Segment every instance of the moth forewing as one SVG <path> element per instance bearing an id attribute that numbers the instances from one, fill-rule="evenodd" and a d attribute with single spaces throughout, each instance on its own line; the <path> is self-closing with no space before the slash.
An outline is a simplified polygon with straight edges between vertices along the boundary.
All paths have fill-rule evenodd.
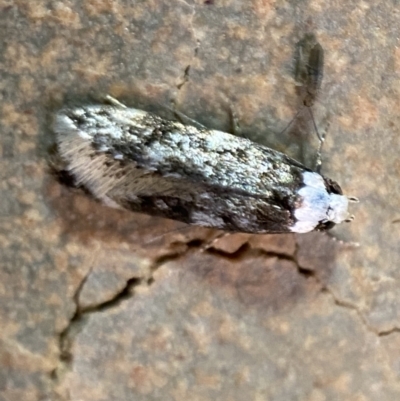
<path id="1" fill-rule="evenodd" d="M 300 163 L 279 152 L 245 139 L 220 131 L 197 128 L 161 118 L 151 113 L 118 105 L 93 104 L 80 107 L 61 109 L 56 115 L 54 127 L 57 137 L 58 152 L 68 173 L 75 179 L 76 184 L 85 188 L 95 197 L 108 205 L 138 212 L 170 218 L 192 224 L 236 232 L 258 233 L 305 232 L 328 229 L 348 218 L 348 198 L 342 194 L 338 184 L 307 168 Z"/>

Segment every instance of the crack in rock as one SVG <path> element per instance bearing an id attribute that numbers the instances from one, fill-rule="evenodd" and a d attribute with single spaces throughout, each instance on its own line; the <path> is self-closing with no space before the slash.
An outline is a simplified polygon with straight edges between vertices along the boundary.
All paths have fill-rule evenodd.
<path id="1" fill-rule="evenodd" d="M 316 271 L 312 269 L 308 269 L 300 266 L 297 260 L 298 244 L 296 244 L 296 250 L 294 256 L 266 251 L 262 249 L 253 248 L 246 242 L 239 249 L 233 253 L 227 253 L 217 249 L 204 247 L 207 241 L 196 239 L 186 243 L 187 248 L 183 251 L 175 252 L 159 257 L 150 267 L 150 274 L 146 277 L 133 277 L 127 280 L 123 289 L 110 299 L 97 305 L 85 308 L 81 308 L 79 304 L 79 298 L 83 288 L 91 273 L 91 269 L 83 279 L 82 279 L 73 296 L 73 300 L 76 306 L 75 312 L 65 329 L 59 334 L 58 339 L 60 353 L 58 366 L 51 373 L 51 377 L 55 388 L 60 384 L 65 373 L 69 370 L 73 360 L 72 348 L 75 336 L 80 332 L 87 321 L 89 314 L 101 312 L 119 306 L 123 302 L 131 298 L 135 292 L 135 288 L 141 285 L 151 286 L 154 282 L 154 273 L 162 266 L 169 262 L 180 259 L 190 252 L 197 251 L 201 251 L 214 254 L 224 258 L 235 259 L 241 259 L 253 255 L 257 252 L 266 256 L 285 260 L 293 262 L 297 268 L 299 274 L 316 281 L 321 286 L 321 292 L 327 292 L 332 298 L 334 303 L 339 306 L 354 311 L 361 321 L 363 326 L 369 331 L 379 336 L 384 336 L 389 335 L 395 332 L 400 332 L 400 329 L 396 327 L 390 330 L 380 331 L 374 329 L 369 325 L 367 320 L 356 305 L 342 300 L 336 296 L 333 290 L 323 282 Z"/>
<path id="2" fill-rule="evenodd" d="M 364 327 L 370 332 L 378 336 L 380 335 L 379 331 L 375 329 L 369 324 L 367 319 L 358 307 L 354 304 L 348 301 L 343 300 L 338 297 L 334 292 L 334 291 L 327 286 L 325 286 L 324 291 L 329 294 L 332 298 L 335 304 L 336 305 L 340 307 L 345 309 L 354 311 L 359 318 L 359 319 Z"/>
<path id="3" fill-rule="evenodd" d="M 69 369 L 73 359 L 72 349 L 75 336 L 80 332 L 87 321 L 89 315 L 95 313 L 99 313 L 118 306 L 123 302 L 131 298 L 134 294 L 134 289 L 141 285 L 152 285 L 154 282 L 153 273 L 160 267 L 166 263 L 177 259 L 183 256 L 189 249 L 183 252 L 176 252 L 161 257 L 156 260 L 150 268 L 150 278 L 138 277 L 133 277 L 127 280 L 125 286 L 116 294 L 110 299 L 99 304 L 85 308 L 81 308 L 79 304 L 79 298 L 83 288 L 91 273 L 91 269 L 80 282 L 73 296 L 73 300 L 75 304 L 75 311 L 68 324 L 62 332 L 58 336 L 59 351 L 60 349 L 58 366 L 54 368 L 50 375 L 55 388 L 61 382 L 62 378 Z M 59 394 L 56 395 L 61 399 L 66 399 Z"/>
<path id="4" fill-rule="evenodd" d="M 400 328 L 396 326 L 392 328 L 387 330 L 378 331 L 378 333 L 377 333 L 379 337 L 383 337 L 388 336 L 394 333 L 398 333 L 400 332 Z"/>
<path id="5" fill-rule="evenodd" d="M 293 261 L 296 265 L 299 272 L 301 274 L 314 277 L 316 281 L 320 284 L 321 288 L 321 292 L 325 292 L 331 296 L 335 305 L 355 312 L 362 324 L 368 331 L 378 336 L 382 335 L 382 333 L 388 332 L 388 334 L 393 331 L 400 331 L 396 328 L 388 331 L 382 332 L 374 328 L 369 324 L 368 319 L 364 315 L 357 305 L 349 301 L 344 300 L 339 297 L 329 285 L 324 282 L 319 276 L 317 271 L 313 269 L 308 269 L 301 266 L 298 262 L 299 243 L 296 241 L 296 249 L 294 255 Z M 342 245 L 347 243 L 337 240 L 335 237 L 334 239 L 337 243 Z M 351 243 L 351 246 L 354 246 L 354 243 Z"/>
<path id="6" fill-rule="evenodd" d="M 183 77 L 180 83 L 177 84 L 177 86 L 178 90 L 182 90 L 180 89 L 188 82 L 189 78 L 189 74 L 191 66 L 190 64 L 188 65 L 187 65 L 184 71 Z"/>
<path id="7" fill-rule="evenodd" d="M 183 75 L 180 81 L 176 86 L 179 91 L 172 102 L 174 110 L 178 104 L 178 100 L 179 94 L 181 90 L 189 80 L 189 75 L 191 67 L 193 61 L 198 55 L 199 50 L 201 42 L 197 34 L 193 23 L 196 13 L 196 9 L 195 4 L 191 5 L 183 0 L 179 0 L 187 6 L 191 8 L 192 12 L 189 19 L 189 26 L 196 44 L 193 51 L 192 59 L 185 68 Z"/>

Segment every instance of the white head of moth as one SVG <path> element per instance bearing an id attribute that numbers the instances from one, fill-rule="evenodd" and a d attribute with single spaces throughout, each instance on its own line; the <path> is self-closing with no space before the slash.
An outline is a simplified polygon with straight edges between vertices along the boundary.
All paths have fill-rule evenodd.
<path id="1" fill-rule="evenodd" d="M 166 120 L 147 112 L 126 107 L 118 103 L 111 105 L 89 105 L 73 108 L 64 108 L 57 113 L 54 126 L 57 137 L 58 152 L 62 162 L 61 172 L 73 178 L 74 185 L 85 188 L 95 197 L 110 206 L 119 207 L 134 211 L 178 220 L 190 224 L 212 227 L 232 232 L 265 233 L 278 233 L 285 232 L 304 233 L 316 230 L 327 230 L 339 223 L 352 220 L 348 213 L 348 203 L 354 199 L 346 197 L 337 183 L 307 168 L 298 162 L 281 153 L 243 138 L 219 131 L 187 126 L 177 122 Z"/>
<path id="2" fill-rule="evenodd" d="M 349 215 L 348 210 L 349 201 L 356 201 L 356 198 L 349 198 L 343 194 L 339 185 L 335 182 L 322 176 L 315 172 L 306 171 L 302 173 L 304 186 L 297 192 L 299 201 L 294 211 L 294 215 L 296 219 L 295 224 L 290 228 L 292 232 L 299 233 L 304 233 L 312 231 L 316 229 L 322 230 L 326 230 L 337 224 L 347 221 L 351 221 L 354 217 Z"/>

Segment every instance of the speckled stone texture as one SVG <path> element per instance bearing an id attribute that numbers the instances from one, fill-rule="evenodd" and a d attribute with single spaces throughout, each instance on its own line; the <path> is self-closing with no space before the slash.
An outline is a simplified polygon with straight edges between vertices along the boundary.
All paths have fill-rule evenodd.
<path id="1" fill-rule="evenodd" d="M 129 400 L 198 401 L 337 401 L 400 400 L 400 164 L 399 155 L 400 143 L 400 10 L 395 1 L 344 2 L 321 0 L 278 2 L 266 0 L 165 1 L 105 0 L 0 0 L 0 401 L 125 401 Z M 361 202 L 351 208 L 357 219 L 334 230 L 335 237 L 349 242 L 345 245 L 322 234 L 269 236 L 233 235 L 213 241 L 218 232 L 151 217 L 108 209 L 81 193 L 63 188 L 49 173 L 49 148 L 55 139 L 49 125 L 55 110 L 67 101 L 78 102 L 109 93 L 126 104 L 171 117 L 173 107 L 209 127 L 231 131 L 230 107 L 238 117 L 242 134 L 309 163 L 318 143 L 307 113 L 286 132 L 281 132 L 302 104 L 294 78 L 294 56 L 297 42 L 312 31 L 325 50 L 325 78 L 313 111 L 321 131 L 329 126 L 323 154 L 323 173 L 339 182 L 347 194 L 359 197 Z"/>

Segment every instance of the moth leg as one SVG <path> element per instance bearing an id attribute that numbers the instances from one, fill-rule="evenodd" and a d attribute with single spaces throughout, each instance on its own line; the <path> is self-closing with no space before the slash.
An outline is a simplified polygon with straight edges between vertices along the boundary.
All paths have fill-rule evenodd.
<path id="1" fill-rule="evenodd" d="M 199 129 L 206 130 L 207 128 L 196 120 L 192 119 L 183 113 L 175 109 L 171 109 L 171 111 L 175 114 L 182 124 L 187 125 L 188 125 L 188 122 L 192 125 Z"/>
<path id="2" fill-rule="evenodd" d="M 311 107 L 308 107 L 309 113 L 311 117 L 312 122 L 314 127 L 314 129 L 320 142 L 323 142 L 324 140 L 321 136 L 317 127 L 314 117 Z"/>
<path id="3" fill-rule="evenodd" d="M 319 145 L 316 153 L 316 157 L 314 167 L 314 171 L 318 173 L 322 172 L 321 171 L 322 165 L 322 151 L 323 145 L 325 141 L 325 138 L 330 126 L 330 119 L 328 115 L 327 121 L 328 119 L 327 124 L 322 134 L 323 135 L 318 135 L 319 141 Z"/>
<path id="4" fill-rule="evenodd" d="M 231 103 L 229 106 L 229 113 L 231 129 L 231 133 L 236 136 L 243 137 L 242 132 L 237 114 L 233 105 Z"/>
<path id="5" fill-rule="evenodd" d="M 161 108 L 166 109 L 171 112 L 172 112 L 179 122 L 183 124 L 184 125 L 192 125 L 199 129 L 204 130 L 205 130 L 209 129 L 197 121 L 191 118 L 185 114 L 177 110 L 176 107 L 175 101 L 171 101 L 172 106 L 174 107 L 167 106 L 158 102 L 158 104 Z"/>
<path id="6" fill-rule="evenodd" d="M 233 106 L 229 104 L 229 113 L 231 128 L 231 132 L 233 135 L 241 137 L 242 133 L 238 118 Z M 188 125 L 187 124 L 187 122 L 189 122 L 197 128 L 206 130 L 209 129 L 197 121 L 193 119 L 192 119 L 183 113 L 177 110 L 173 110 L 171 109 L 178 118 L 182 124 Z"/>
<path id="7" fill-rule="evenodd" d="M 303 110 L 304 110 L 305 106 L 302 106 L 296 113 L 295 115 L 284 128 L 284 129 L 280 131 L 279 135 L 281 135 L 285 133 L 290 127 L 292 124 L 297 118 Z"/>
<path id="8" fill-rule="evenodd" d="M 103 99 L 105 100 L 103 101 L 112 105 L 112 106 L 119 107 L 123 109 L 127 109 L 127 107 L 122 103 L 110 95 L 105 95 Z"/>

